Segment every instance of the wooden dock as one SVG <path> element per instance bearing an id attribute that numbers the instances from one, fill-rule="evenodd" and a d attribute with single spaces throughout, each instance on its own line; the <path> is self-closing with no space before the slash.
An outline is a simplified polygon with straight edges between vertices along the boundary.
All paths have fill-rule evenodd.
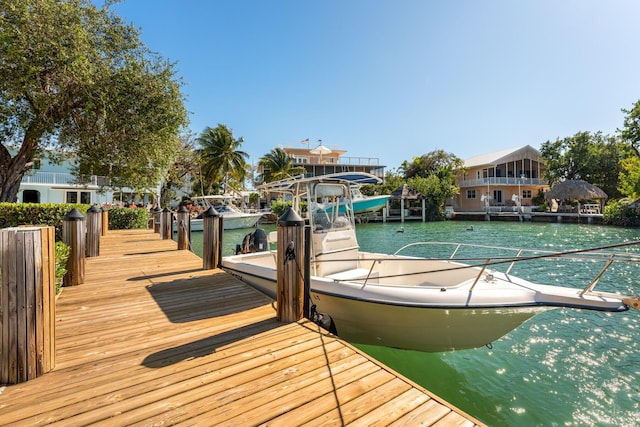
<path id="1" fill-rule="evenodd" d="M 290 324 L 278 323 L 275 318 L 274 301 L 220 270 L 202 270 L 202 260 L 190 252 L 176 250 L 177 244 L 147 230 L 111 231 L 101 238 L 100 256 L 87 259 L 85 284 L 64 289 L 56 305 L 56 365 L 53 371 L 28 382 L 0 388 L 0 425 L 7 425 L 219 425 L 258 425 L 281 426 L 304 425 L 396 425 L 473 426 L 481 423 L 306 320 Z"/>

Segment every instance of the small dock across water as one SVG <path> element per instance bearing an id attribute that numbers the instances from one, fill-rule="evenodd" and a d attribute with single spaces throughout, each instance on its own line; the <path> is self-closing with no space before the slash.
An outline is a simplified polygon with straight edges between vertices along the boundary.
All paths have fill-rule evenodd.
<path id="1" fill-rule="evenodd" d="M 275 317 L 274 301 L 220 270 L 202 270 L 202 260 L 189 251 L 177 251 L 175 241 L 163 240 L 149 230 L 111 231 L 101 238 L 100 256 L 87 259 L 85 281 L 82 285 L 64 288 L 56 304 L 56 366 L 52 371 L 31 381 L 0 388 L 0 425 L 207 425 L 344 425 L 473 426 L 481 423 L 308 321 L 286 324 L 279 323 Z"/>

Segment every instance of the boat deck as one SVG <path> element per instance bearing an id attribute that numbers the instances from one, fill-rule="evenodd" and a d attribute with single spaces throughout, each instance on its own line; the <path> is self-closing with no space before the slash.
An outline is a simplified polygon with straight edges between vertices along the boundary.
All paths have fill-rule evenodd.
<path id="1" fill-rule="evenodd" d="M 176 243 L 145 230 L 111 231 L 101 238 L 101 256 L 87 259 L 85 284 L 64 289 L 56 305 L 56 365 L 54 370 L 34 380 L 0 388 L 0 425 L 174 425 L 404 425 L 473 426 L 481 423 L 306 320 L 290 324 L 277 323 L 272 300 L 220 270 L 202 270 L 202 260 L 190 252 L 176 250 Z"/>

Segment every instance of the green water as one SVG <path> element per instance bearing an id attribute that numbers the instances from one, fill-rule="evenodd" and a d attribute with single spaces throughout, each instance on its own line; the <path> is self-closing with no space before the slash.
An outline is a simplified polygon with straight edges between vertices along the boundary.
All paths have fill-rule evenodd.
<path id="1" fill-rule="evenodd" d="M 369 346 L 357 346 L 375 358 L 491 426 L 627 426 L 640 425 L 640 354 L 638 342 L 640 326 L 640 311 L 631 311 L 615 314 L 565 309 L 557 309 L 540 314 L 506 336 L 493 343 L 492 347 L 441 353 L 426 353 Z M 404 223 L 404 233 L 398 233 L 398 223 L 360 224 L 357 231 L 361 248 L 366 251 L 393 252 L 405 244 L 417 241 L 449 241 L 563 251 L 571 249 L 602 246 L 640 239 L 640 229 L 609 227 L 591 225 L 502 222 L 467 222 L 452 221 L 433 223 Z M 547 273 L 538 265 L 528 267 L 517 265 L 511 273 L 538 282 L 584 287 L 602 267 L 602 263 L 585 264 L 560 261 Z M 640 264 L 612 266 L 598 284 L 597 290 L 634 294 L 640 293 Z M 223 252 L 228 255 L 250 230 L 225 231 Z M 200 253 L 202 245 L 199 233 L 193 235 L 195 252 Z M 474 231 L 467 231 L 468 225 L 473 225 Z M 639 251 L 635 248 L 622 251 Z"/>

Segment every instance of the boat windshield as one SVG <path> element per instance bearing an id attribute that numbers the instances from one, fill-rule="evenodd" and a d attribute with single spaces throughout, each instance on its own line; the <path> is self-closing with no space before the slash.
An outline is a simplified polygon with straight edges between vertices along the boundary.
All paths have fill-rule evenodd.
<path id="1" fill-rule="evenodd" d="M 215 204 L 217 205 L 213 205 L 213 208 L 220 214 L 228 212 L 234 212 L 234 211 L 230 206 L 223 204 Z"/>
<path id="2" fill-rule="evenodd" d="M 349 188 L 343 184 L 334 184 L 320 183 L 315 186 L 311 192 L 310 217 L 315 232 L 325 232 L 331 230 L 348 228 L 351 224 L 351 209 L 345 209 L 345 201 L 348 200 Z M 342 209 L 339 208 L 342 204 Z"/>

